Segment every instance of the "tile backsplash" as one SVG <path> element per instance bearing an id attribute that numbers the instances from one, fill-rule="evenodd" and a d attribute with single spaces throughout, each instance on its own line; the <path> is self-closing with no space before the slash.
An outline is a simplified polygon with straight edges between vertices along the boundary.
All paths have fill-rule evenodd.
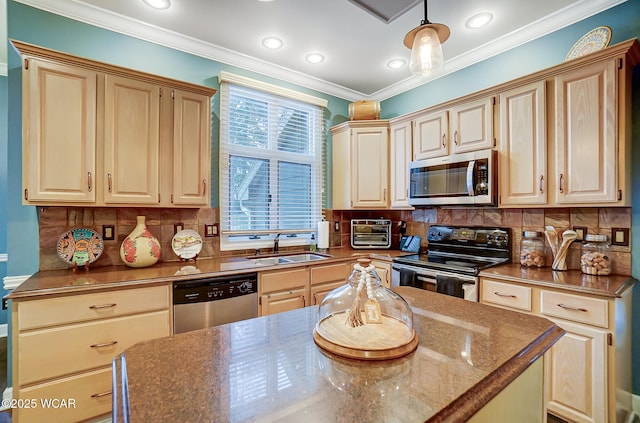
<path id="1" fill-rule="evenodd" d="M 561 231 L 578 227 L 586 227 L 589 234 L 606 234 L 611 238 L 611 228 L 631 228 L 631 208 L 567 208 L 533 209 L 463 208 L 422 208 L 413 210 L 324 210 L 324 216 L 330 223 L 330 246 L 350 246 L 350 220 L 356 218 L 384 218 L 392 220 L 392 248 L 398 248 L 400 237 L 400 221 L 407 222 L 407 235 L 422 235 L 422 248 L 426 247 L 425 234 L 431 224 L 509 227 L 512 232 L 512 262 L 519 262 L 520 244 L 523 230 L 543 231 L 546 225 L 550 225 Z M 203 238 L 203 248 L 200 254 L 201 258 L 221 256 L 253 254 L 253 251 L 220 251 L 219 237 L 204 237 L 205 225 L 219 223 L 219 210 L 210 208 L 192 209 L 61 207 L 38 207 L 40 238 L 40 270 L 64 269 L 70 267 L 57 256 L 56 247 L 59 237 L 68 230 L 83 227 L 90 228 L 101 234 L 104 225 L 114 225 L 115 240 L 104 241 L 104 254 L 92 266 L 123 265 L 119 255 L 120 244 L 133 229 L 138 215 L 145 215 L 147 228 L 160 240 L 162 251 L 161 262 L 178 261 L 171 248 L 171 242 L 177 223 L 181 223 L 184 229 L 195 229 Z M 631 247 L 612 246 L 610 251 L 614 274 L 631 275 Z M 574 242 L 570 249 L 567 261 L 569 269 L 579 269 L 580 243 Z M 551 252 L 547 244 L 548 263 L 551 263 Z"/>

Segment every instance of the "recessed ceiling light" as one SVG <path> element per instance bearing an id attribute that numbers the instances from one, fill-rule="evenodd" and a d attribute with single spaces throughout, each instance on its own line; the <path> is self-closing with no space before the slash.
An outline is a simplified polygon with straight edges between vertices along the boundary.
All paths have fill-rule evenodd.
<path id="1" fill-rule="evenodd" d="M 143 0 L 144 3 L 149 6 L 153 8 L 161 10 L 168 9 L 170 6 L 170 0 Z"/>
<path id="2" fill-rule="evenodd" d="M 471 29 L 477 29 L 486 26 L 493 19 L 493 15 L 487 11 L 483 13 L 477 14 L 471 17 L 466 21 L 465 26 Z"/>
<path id="3" fill-rule="evenodd" d="M 406 64 L 406 60 L 402 59 L 393 59 L 388 62 L 387 63 L 387 67 L 391 68 L 392 69 L 398 69 L 404 67 Z"/>
<path id="4" fill-rule="evenodd" d="M 282 39 L 278 38 L 279 37 L 269 36 L 271 37 L 267 37 L 262 40 L 262 45 L 267 48 L 272 49 L 277 49 L 281 47 L 282 47 L 283 43 Z"/>
<path id="5" fill-rule="evenodd" d="M 324 55 L 323 55 L 319 53 L 310 53 L 305 56 L 305 60 L 310 63 L 315 64 L 322 63 L 325 59 Z"/>

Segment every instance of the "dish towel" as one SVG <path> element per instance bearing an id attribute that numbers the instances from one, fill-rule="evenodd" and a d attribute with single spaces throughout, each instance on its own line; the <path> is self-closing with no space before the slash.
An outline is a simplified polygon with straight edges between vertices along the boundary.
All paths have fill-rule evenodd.
<path id="1" fill-rule="evenodd" d="M 464 293 L 463 286 L 464 280 L 454 277 L 440 275 L 436 275 L 436 291 L 439 293 L 456 297 L 460 298 L 464 298 Z"/>
<path id="2" fill-rule="evenodd" d="M 399 269 L 399 285 L 402 286 L 408 286 L 415 287 L 417 279 L 416 278 L 416 272 L 412 270 L 406 269 Z"/>

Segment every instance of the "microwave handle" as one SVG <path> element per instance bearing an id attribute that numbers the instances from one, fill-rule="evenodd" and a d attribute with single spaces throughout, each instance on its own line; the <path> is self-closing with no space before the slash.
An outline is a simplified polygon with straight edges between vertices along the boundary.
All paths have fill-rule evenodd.
<path id="1" fill-rule="evenodd" d="M 469 196 L 474 196 L 475 194 L 474 180 L 475 168 L 476 161 L 474 160 L 470 160 L 468 164 L 467 172 L 466 175 L 466 179 L 467 191 Z"/>

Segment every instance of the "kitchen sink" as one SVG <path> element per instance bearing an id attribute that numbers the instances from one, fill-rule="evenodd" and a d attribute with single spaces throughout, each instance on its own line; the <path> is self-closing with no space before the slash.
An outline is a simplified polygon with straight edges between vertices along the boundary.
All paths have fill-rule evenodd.
<path id="1" fill-rule="evenodd" d="M 283 257 L 266 257 L 264 258 L 250 259 L 254 264 L 259 265 L 275 265 L 285 263 L 290 263 L 293 261 L 289 260 L 288 260 Z"/>
<path id="2" fill-rule="evenodd" d="M 311 253 L 304 253 L 300 254 L 296 254 L 280 256 L 276 256 L 259 258 L 250 258 L 248 259 L 256 265 L 265 266 L 282 264 L 293 263 L 297 263 L 311 261 L 321 260 L 329 258 L 329 257 L 323 255 Z"/>
<path id="3" fill-rule="evenodd" d="M 292 262 L 298 262 L 311 261 L 327 259 L 328 257 L 322 255 L 310 253 L 306 253 L 302 254 L 290 255 L 283 257 L 281 257 Z"/>

